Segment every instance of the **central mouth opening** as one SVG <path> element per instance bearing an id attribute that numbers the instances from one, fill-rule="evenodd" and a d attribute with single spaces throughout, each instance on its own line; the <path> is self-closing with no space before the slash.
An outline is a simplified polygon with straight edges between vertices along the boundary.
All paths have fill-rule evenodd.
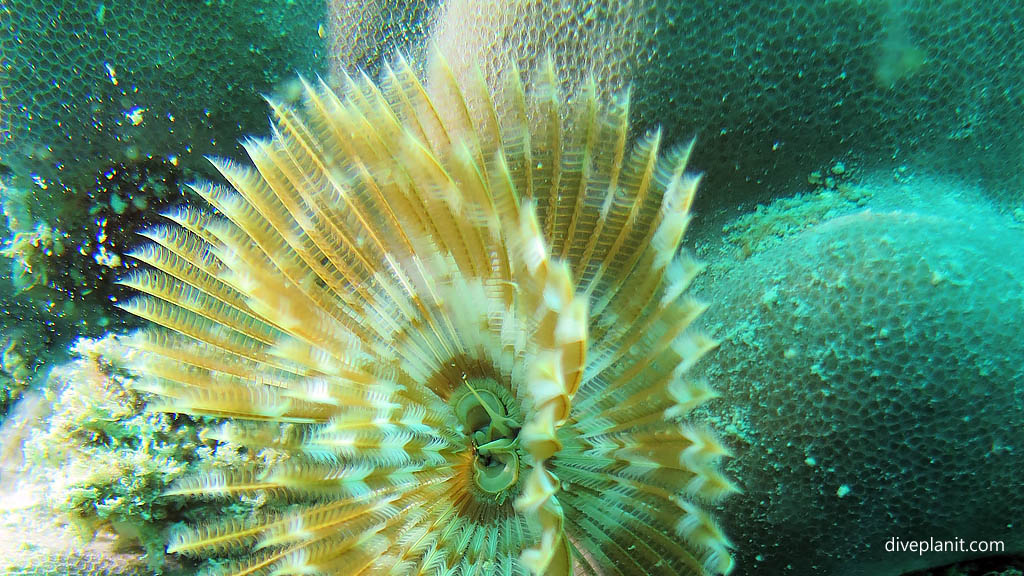
<path id="1" fill-rule="evenodd" d="M 451 399 L 453 408 L 473 451 L 473 482 L 482 492 L 502 500 L 508 495 L 508 491 L 518 483 L 521 464 L 521 456 L 518 436 L 522 423 L 514 399 L 509 391 L 492 379 L 486 378 L 466 379 Z"/>

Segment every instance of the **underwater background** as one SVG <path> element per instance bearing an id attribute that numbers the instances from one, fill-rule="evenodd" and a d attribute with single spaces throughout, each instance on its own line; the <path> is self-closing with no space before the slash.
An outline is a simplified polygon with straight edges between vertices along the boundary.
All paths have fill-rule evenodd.
<path id="1" fill-rule="evenodd" d="M 258 454 L 216 435 L 224 415 L 152 410 L 159 394 L 138 383 L 148 369 L 128 338 L 148 323 L 124 309 L 139 287 L 128 276 L 146 261 L 145 237 L 175 207 L 208 205 L 187 183 L 226 180 L 207 156 L 247 162 L 246 138 L 275 136 L 268 102 L 298 106 L 308 95 L 300 77 L 339 89 L 353 78 L 376 81 L 403 62 L 429 79 L 431 54 L 443 55 L 456 87 L 481 82 L 503 111 L 502 88 L 509 73 L 530 80 L 550 68 L 566 101 L 628 99 L 628 140 L 642 147 L 652 133 L 666 150 L 696 140 L 686 169 L 702 175 L 683 248 L 704 263 L 689 292 L 710 304 L 696 324 L 718 342 L 691 370 L 715 390 L 689 417 L 713 430 L 731 456 L 718 465 L 734 494 L 707 502 L 731 552 L 733 574 L 847 575 L 968 574 L 1008 576 L 1024 572 L 1024 338 L 1024 136 L 1024 4 L 1013 1 L 840 0 L 800 1 L 503 0 L 74 2 L 0 0 L 0 197 L 4 213 L 0 329 L 0 572 L 14 574 L 184 574 L 229 568 L 243 553 L 226 546 L 201 555 L 167 551 L 183 529 L 218 518 L 242 524 L 280 495 L 254 492 L 230 500 L 186 497 L 183 483 L 198 471 L 236 469 L 254 460 L 287 457 L 287 446 Z M 1000 550 L 917 552 L 886 549 L 891 539 L 1000 543 Z M 697 561 L 692 572 L 676 567 L 610 568 L 607 573 L 716 573 Z"/>

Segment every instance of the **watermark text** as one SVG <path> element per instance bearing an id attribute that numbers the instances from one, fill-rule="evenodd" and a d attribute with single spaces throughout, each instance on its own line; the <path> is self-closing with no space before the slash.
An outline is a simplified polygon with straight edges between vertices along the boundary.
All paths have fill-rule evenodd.
<path id="1" fill-rule="evenodd" d="M 1004 553 L 1004 542 L 997 540 L 966 540 L 962 538 L 955 538 L 946 540 L 931 538 L 924 540 L 904 540 L 898 537 L 893 537 L 885 542 L 885 551 L 890 552 L 912 552 L 921 555 L 926 553 L 943 552 Z"/>

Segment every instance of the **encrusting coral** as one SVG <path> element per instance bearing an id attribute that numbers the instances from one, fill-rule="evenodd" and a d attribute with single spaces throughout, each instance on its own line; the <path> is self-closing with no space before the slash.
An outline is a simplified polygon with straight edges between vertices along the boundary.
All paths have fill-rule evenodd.
<path id="1" fill-rule="evenodd" d="M 1018 521 L 1024 514 L 1024 494 L 1018 489 L 1024 462 L 1024 342 L 1018 337 L 1024 318 L 1024 229 L 986 203 L 980 193 L 948 178 L 922 178 L 896 186 L 886 174 L 857 181 L 870 197 L 862 208 L 834 197 L 837 213 L 760 246 L 743 260 L 727 256 L 734 248 L 708 255 L 709 271 L 699 279 L 717 305 L 702 319 L 724 342 L 699 368 L 716 385 L 723 399 L 706 407 L 711 420 L 735 449 L 726 469 L 742 482 L 744 493 L 727 501 L 718 517 L 736 546 L 737 573 L 806 576 L 899 576 L 914 570 L 937 567 L 983 555 L 987 550 L 946 548 L 925 553 L 887 549 L 889 539 L 924 535 L 937 541 L 1000 541 L 1003 550 L 989 548 L 988 554 L 1022 555 L 1024 540 Z M 759 212 L 749 235 L 801 218 L 813 200 L 796 205 L 781 200 Z"/>
<path id="2" fill-rule="evenodd" d="M 635 91 L 632 124 L 641 130 L 652 125 L 662 126 L 667 135 L 701 134 L 701 144 L 694 159 L 706 171 L 715 195 L 701 195 L 697 208 L 708 212 L 789 194 L 810 170 L 838 158 L 855 158 L 880 170 L 921 169 L 957 173 L 985 184 L 992 199 L 1010 210 L 1019 207 L 1023 182 L 1017 159 L 1024 157 L 1024 143 L 1005 125 L 1020 122 L 1020 102 L 991 96 L 1016 93 L 1012 82 L 1024 72 L 1024 59 L 1006 57 L 1019 52 L 1019 29 L 1024 23 L 1024 5 L 1016 2 L 937 3 L 930 0 L 809 2 L 805 0 L 750 1 L 568 0 L 547 3 L 533 0 L 444 0 L 428 11 L 411 1 L 385 3 L 402 13 L 388 18 L 387 40 L 417 54 L 419 45 L 436 45 L 450 60 L 458 78 L 470 70 L 463 55 L 472 54 L 494 86 L 500 85 L 500 71 L 513 59 L 522 70 L 531 70 L 549 51 L 568 94 L 579 88 L 589 75 L 598 79 L 599 91 L 610 93 L 631 85 Z M 335 35 L 358 38 L 365 20 L 357 19 L 331 28 Z M 396 29 L 405 23 L 404 43 Z M 430 30 L 422 41 L 418 30 Z"/>
<path id="3" fill-rule="evenodd" d="M 183 479 L 170 494 L 211 499 L 263 493 L 280 504 L 276 513 L 191 527 L 175 535 L 170 552 L 225 559 L 223 571 L 232 574 L 422 573 L 547 574 L 714 574 L 730 572 L 729 543 L 707 510 L 736 489 L 717 469 L 726 450 L 709 430 L 688 421 L 687 414 L 716 394 L 688 371 L 716 342 L 690 327 L 706 306 L 684 293 L 702 266 L 678 251 L 699 177 L 684 173 L 690 146 L 659 155 L 660 135 L 654 132 L 627 147 L 628 101 L 600 103 L 593 82 L 568 102 L 560 98 L 550 60 L 528 94 L 515 70 L 505 77 L 503 100 L 514 105 L 498 114 L 482 76 L 463 93 L 443 58 L 429 64 L 430 94 L 404 60 L 384 70 L 381 83 L 345 77 L 342 93 L 307 84 L 304 113 L 273 102 L 273 138 L 244 143 L 255 168 L 215 160 L 232 189 L 207 183 L 194 187 L 217 212 L 187 207 L 166 214 L 171 224 L 144 232 L 153 242 L 134 254 L 147 264 L 124 281 L 144 294 L 123 306 L 160 326 L 137 335 L 142 387 L 164 399 L 155 410 L 225 418 L 216 438 L 279 454 L 277 460 L 236 472 L 216 471 Z"/>
<path id="4" fill-rule="evenodd" d="M 173 525 L 208 517 L 245 517 L 265 503 L 259 500 L 201 503 L 164 495 L 174 481 L 188 474 L 211 469 L 230 470 L 264 457 L 259 453 L 205 439 L 205 429 L 218 423 L 213 419 L 184 417 L 145 410 L 146 396 L 133 390 L 133 382 L 125 367 L 133 364 L 136 353 L 122 345 L 119 336 L 95 341 L 81 339 L 72 351 L 78 358 L 51 371 L 45 393 L 31 394 L 19 403 L 0 431 L 0 538 L 7 546 L 0 546 L 0 573 L 78 574 L 95 563 L 97 573 L 122 574 L 114 565 L 140 573 L 167 570 L 179 564 L 164 554 L 168 531 Z"/>
<path id="5" fill-rule="evenodd" d="M 152 223 L 148 219 L 170 203 L 183 203 L 177 181 L 211 173 L 205 154 L 239 155 L 238 136 L 266 128 L 262 93 L 290 94 L 295 72 L 313 74 L 322 69 L 324 4 L 319 0 L 175 3 L 131 0 L 105 0 L 91 3 L 42 0 L 4 0 L 0 5 L 0 246 L 0 295 L 5 313 L 0 316 L 0 334 L 7 357 L 0 369 L 0 418 L 23 391 L 43 388 L 48 368 L 66 362 L 73 342 L 80 337 L 94 338 L 141 323 L 111 305 L 110 296 L 123 297 L 123 290 L 112 281 L 125 273 L 123 253 L 138 241 L 131 232 Z"/>

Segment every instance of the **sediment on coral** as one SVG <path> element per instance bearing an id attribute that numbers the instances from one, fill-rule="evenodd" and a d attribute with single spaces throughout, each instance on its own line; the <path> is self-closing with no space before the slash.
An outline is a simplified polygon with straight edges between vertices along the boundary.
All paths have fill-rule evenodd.
<path id="1" fill-rule="evenodd" d="M 5 101 L 0 149 L 10 185 L 30 189 L 44 210 L 46 201 L 59 202 L 67 179 L 75 180 L 80 171 L 127 161 L 176 157 L 187 168 L 207 170 L 201 156 L 211 153 L 229 155 L 238 151 L 236 140 L 243 134 L 265 130 L 261 93 L 272 93 L 298 72 L 307 74 L 318 71 L 323 41 L 317 29 L 325 11 L 319 0 L 232 2 L 209 2 L 185 5 L 152 1 L 110 0 L 97 4 L 10 0 L 1 9 L 4 16 L 0 37 L 3 72 L 0 85 Z"/>
<path id="2" fill-rule="evenodd" d="M 869 194 L 864 207 L 835 198 L 835 214 L 811 226 L 794 229 L 747 255 L 729 244 L 707 253 L 711 266 L 700 287 L 718 302 L 706 319 L 724 341 L 705 365 L 707 378 L 719 385 L 724 399 L 704 412 L 736 451 L 726 468 L 738 479 L 744 492 L 728 501 L 721 517 L 737 548 L 737 574 L 849 575 L 892 576 L 972 558 L 969 552 L 892 553 L 884 545 L 891 537 L 1002 541 L 1008 554 L 1024 553 L 1016 521 L 1024 512 L 1024 498 L 1016 488 L 1018 471 L 1023 469 L 1024 419 L 1024 347 L 1017 336 L 1024 317 L 1024 229 L 991 207 L 984 197 L 941 177 L 920 177 L 897 185 L 885 176 L 856 183 Z M 756 213 L 762 224 L 747 223 L 746 230 L 781 229 L 773 223 L 790 221 L 791 202 L 778 202 Z"/>

